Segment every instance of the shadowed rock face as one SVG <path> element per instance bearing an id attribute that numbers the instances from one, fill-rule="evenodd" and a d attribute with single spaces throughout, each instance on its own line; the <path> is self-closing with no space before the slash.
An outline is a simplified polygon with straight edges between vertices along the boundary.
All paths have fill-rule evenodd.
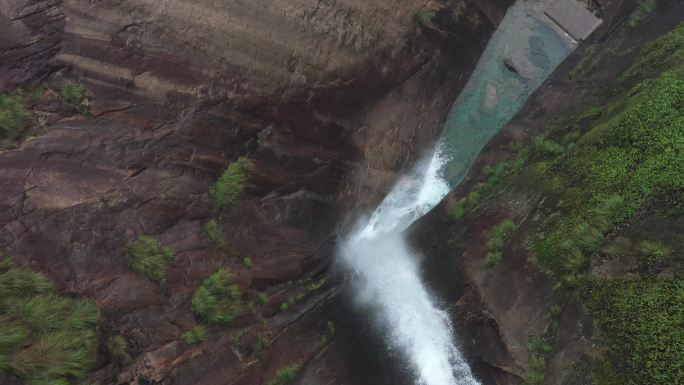
<path id="1" fill-rule="evenodd" d="M 55 68 L 52 60 L 61 47 L 65 22 L 65 16 L 60 6 L 60 0 L 5 0 L 0 5 L 0 29 L 3 33 L 0 37 L 0 89 L 20 84 L 34 78 L 44 76 Z"/>
<path id="2" fill-rule="evenodd" d="M 23 1 L 3 2 L 0 6 L 0 25 L 9 26 L 0 46 L 2 89 L 28 80 L 43 79 L 55 89 L 67 78 L 87 85 L 93 116 L 78 116 L 51 91 L 30 107 L 48 123 L 27 128 L 31 136 L 13 150 L 0 150 L 0 246 L 21 264 L 44 272 L 64 290 L 95 299 L 107 317 L 102 334 L 121 333 L 129 342 L 134 362 L 117 368 L 103 351 L 99 369 L 90 379 L 103 383 L 113 380 L 135 384 L 255 384 L 267 382 L 280 367 L 308 360 L 321 351 L 320 341 L 329 320 L 340 321 L 338 333 L 360 336 L 354 328 L 366 325 L 352 318 L 339 292 L 340 284 L 331 280 L 304 301 L 282 312 L 279 305 L 306 288 L 302 278 L 327 278 L 336 235 L 351 207 L 366 208 L 379 200 L 394 181 L 395 175 L 438 135 L 449 106 L 468 76 L 488 38 L 509 1 L 438 2 L 413 0 L 364 2 L 352 1 L 146 1 Z M 271 299 L 240 317 L 233 327 L 212 329 L 208 340 L 197 347 L 184 346 L 177 338 L 197 323 L 190 311 L 190 298 L 203 279 L 223 265 L 230 268 L 248 301 L 256 302 L 257 293 L 266 291 Z M 242 201 L 222 224 L 228 248 L 216 250 L 201 228 L 213 213 L 208 192 L 227 164 L 241 156 L 247 156 L 256 164 Z M 168 271 L 166 291 L 126 266 L 125 245 L 141 235 L 152 235 L 178 254 Z M 319 383 L 396 382 L 394 378 L 355 372 L 362 364 L 350 352 L 369 350 L 349 345 L 332 345 L 323 360 L 310 364 L 320 370 L 320 377 L 308 371 L 305 379 Z M 275 342 L 257 358 L 252 348 L 259 332 Z M 413 14 L 424 8 L 435 14 L 428 23 L 417 27 Z M 246 255 L 254 261 L 251 270 L 240 263 Z M 239 344 L 231 340 L 240 331 L 248 332 Z"/>

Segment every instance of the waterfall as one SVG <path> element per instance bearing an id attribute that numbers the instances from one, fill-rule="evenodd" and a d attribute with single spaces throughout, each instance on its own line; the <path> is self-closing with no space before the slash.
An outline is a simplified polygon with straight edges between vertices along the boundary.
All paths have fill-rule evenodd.
<path id="1" fill-rule="evenodd" d="M 342 247 L 341 255 L 345 265 L 357 275 L 357 299 L 363 304 L 369 304 L 378 309 L 378 322 L 384 326 L 392 344 L 406 354 L 413 365 L 419 383 L 433 385 L 471 385 L 480 384 L 472 376 L 469 368 L 452 340 L 452 327 L 447 313 L 438 307 L 420 278 L 420 269 L 402 233 L 405 228 L 439 202 L 449 192 L 449 185 L 440 175 L 446 159 L 438 149 L 429 161 L 419 163 L 412 173 L 402 178 L 374 213 L 367 224 L 352 234 Z"/>
<path id="2" fill-rule="evenodd" d="M 572 50 L 577 44 L 544 15 L 544 0 L 516 2 L 509 10 L 488 44 L 469 81 L 451 110 L 442 135 L 433 154 L 416 165 L 411 172 L 402 177 L 366 222 L 350 234 L 343 243 L 339 252 L 342 263 L 354 276 L 354 287 L 358 302 L 375 310 L 378 324 L 383 328 L 390 346 L 402 352 L 413 367 L 417 383 L 424 385 L 479 385 L 453 340 L 453 331 L 447 311 L 441 309 L 422 281 L 420 267 L 402 232 L 437 204 L 466 173 L 482 148 L 519 110 L 530 95 Z"/>

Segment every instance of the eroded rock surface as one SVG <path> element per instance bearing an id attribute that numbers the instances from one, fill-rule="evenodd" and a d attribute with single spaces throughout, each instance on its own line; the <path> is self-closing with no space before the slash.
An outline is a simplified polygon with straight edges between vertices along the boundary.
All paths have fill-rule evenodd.
<path id="1" fill-rule="evenodd" d="M 325 378 L 327 383 L 357 383 L 373 373 L 354 373 L 348 347 L 331 345 L 327 361 L 308 361 L 332 342 L 324 339 L 328 320 L 341 320 L 337 333 L 360 324 L 341 312 L 340 284 L 328 278 L 334 243 L 352 205 L 368 208 L 384 195 L 399 171 L 422 151 L 438 133 L 451 102 L 467 78 L 488 38 L 509 1 L 442 2 L 414 0 L 361 3 L 353 1 L 106 1 L 63 0 L 59 1 L 9 1 L 0 6 L 0 22 L 11 31 L 2 42 L 0 57 L 9 66 L 0 88 L 39 79 L 56 91 L 68 78 L 87 85 L 91 116 L 78 115 L 51 90 L 31 107 L 42 123 L 30 126 L 16 149 L 0 150 L 0 246 L 19 263 L 45 273 L 64 290 L 94 299 L 107 316 L 102 335 L 123 334 L 134 360 L 120 368 L 103 351 L 93 381 L 138 384 L 259 384 L 268 382 L 279 368 L 298 362 L 320 368 L 320 376 L 307 371 L 309 381 Z M 177 341 L 181 335 L 199 322 L 190 311 L 190 298 L 202 280 L 222 266 L 229 267 L 251 307 L 230 328 L 210 328 L 210 339 L 192 348 Z M 243 155 L 256 164 L 241 202 L 222 223 L 227 248 L 215 248 L 201 228 L 213 214 L 209 191 L 227 164 Z M 166 289 L 127 268 L 126 245 L 141 235 L 151 235 L 175 251 L 177 257 L 167 272 Z M 287 310 L 281 305 L 319 281 L 325 283 Z M 261 355 L 254 352 L 258 334 L 273 342 Z M 416 23 L 417 11 L 429 12 L 429 23 Z M 260 292 L 269 294 L 265 304 L 257 301 Z M 245 265 L 244 256 L 254 261 L 251 268 Z"/>

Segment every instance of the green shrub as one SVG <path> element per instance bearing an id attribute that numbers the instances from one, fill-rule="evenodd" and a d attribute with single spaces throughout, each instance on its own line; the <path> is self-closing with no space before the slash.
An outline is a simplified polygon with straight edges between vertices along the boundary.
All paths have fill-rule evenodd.
<path id="1" fill-rule="evenodd" d="M 249 257 L 245 257 L 244 259 L 243 257 L 242 263 L 245 268 L 250 269 L 253 267 L 253 262 L 251 258 Z"/>
<path id="2" fill-rule="evenodd" d="M 256 356 L 258 356 L 271 345 L 271 340 L 266 337 L 260 334 L 256 334 L 255 341 L 252 346 L 252 353 Z"/>
<path id="3" fill-rule="evenodd" d="M 51 292 L 53 288 L 52 284 L 41 274 L 30 271 L 30 270 L 14 266 L 10 259 L 6 258 L 3 262 L 4 267 L 0 268 L 1 273 L 0 276 L 0 298 L 10 298 L 13 296 L 23 296 L 31 294 L 43 294 Z"/>
<path id="4" fill-rule="evenodd" d="M 506 218 L 492 229 L 490 233 L 490 238 L 487 243 L 488 253 L 485 261 L 487 267 L 491 268 L 501 262 L 503 249 L 505 245 L 510 239 L 516 226 L 514 222 L 510 218 Z"/>
<path id="5" fill-rule="evenodd" d="M 640 10 L 646 14 L 649 14 L 655 11 L 657 7 L 655 0 L 642 0 L 640 3 Z"/>
<path id="6" fill-rule="evenodd" d="M 449 217 L 455 221 L 461 219 L 466 213 L 475 209 L 482 201 L 485 196 L 491 194 L 495 188 L 499 186 L 503 181 L 512 176 L 516 175 L 522 170 L 526 163 L 528 158 L 528 151 L 520 147 L 515 147 L 515 154 L 512 158 L 501 161 L 496 164 L 486 166 L 483 170 L 485 177 L 485 181 L 477 185 L 471 190 L 465 198 L 457 202 L 450 207 L 448 211 Z"/>
<path id="7" fill-rule="evenodd" d="M 300 291 L 296 294 L 289 297 L 286 301 L 281 304 L 280 309 L 282 311 L 287 311 L 290 307 L 295 305 L 303 300 L 303 299 L 317 290 L 325 283 L 325 279 L 318 280 L 320 281 L 310 283 L 304 290 L 305 291 Z"/>
<path id="8" fill-rule="evenodd" d="M 289 299 L 282 303 L 281 302 L 280 309 L 282 312 L 287 311 L 291 305 L 295 304 L 292 299 L 293 298 L 289 298 Z"/>
<path id="9" fill-rule="evenodd" d="M 449 217 L 454 221 L 459 220 L 465 215 L 465 205 L 463 201 L 460 201 L 455 203 L 449 208 L 448 213 Z"/>
<path id="10" fill-rule="evenodd" d="M 529 360 L 529 368 L 525 375 L 522 382 L 526 385 L 544 385 L 546 363 L 543 357 L 536 353 L 531 353 Z"/>
<path id="11" fill-rule="evenodd" d="M 574 80 L 584 78 L 588 75 L 592 73 L 599 64 L 598 56 L 597 54 L 600 50 L 600 46 L 597 44 L 593 44 L 587 48 L 578 64 L 575 67 L 570 73 L 570 78 Z"/>
<path id="12" fill-rule="evenodd" d="M 638 251 L 642 258 L 642 263 L 647 270 L 651 271 L 661 266 L 667 265 L 671 260 L 671 250 L 660 242 L 654 241 L 643 241 L 639 244 Z"/>
<path id="13" fill-rule="evenodd" d="M 684 383 L 684 362 L 681 357 L 684 350 L 684 328 L 681 323 L 684 318 L 684 281 L 678 278 L 664 280 L 629 280 L 600 283 L 592 292 L 589 302 L 590 307 L 596 316 L 607 351 L 607 356 L 620 379 L 620 383 L 639 385 L 667 385 Z"/>
<path id="14" fill-rule="evenodd" d="M 489 252 L 488 252 L 485 259 L 486 267 L 491 268 L 499 264 L 502 260 L 502 252 L 498 251 L 491 251 Z"/>
<path id="15" fill-rule="evenodd" d="M 0 140 L 7 138 L 16 138 L 22 123 L 28 117 L 28 113 L 25 108 L 21 96 L 16 94 L 12 95 L 0 94 Z"/>
<path id="16" fill-rule="evenodd" d="M 242 330 L 231 337 L 231 347 L 234 349 L 239 349 L 244 339 L 247 335 L 247 331 L 243 330 Z"/>
<path id="17" fill-rule="evenodd" d="M 320 348 L 326 344 L 332 339 L 335 334 L 335 326 L 333 321 L 328 320 L 326 324 L 326 329 L 325 334 L 321 337 L 319 339 L 316 344 L 316 349 Z"/>
<path id="18" fill-rule="evenodd" d="M 529 353 L 528 368 L 523 379 L 523 385 L 543 385 L 544 383 L 547 361 L 554 348 L 549 341 L 555 335 L 557 327 L 552 326 L 550 325 L 542 336 L 535 334 L 531 336 L 528 347 Z"/>
<path id="19" fill-rule="evenodd" d="M 7 307 L 7 314 L 16 319 L 21 319 L 34 330 L 37 330 L 43 333 L 67 329 L 85 329 L 94 327 L 100 322 L 100 315 L 99 311 L 93 303 L 83 301 L 81 302 L 52 293 L 45 294 L 36 294 L 28 298 L 9 298 L 5 303 Z"/>
<path id="20" fill-rule="evenodd" d="M 132 359 L 129 353 L 128 348 L 128 344 L 124 337 L 120 335 L 115 335 L 109 337 L 107 341 L 106 347 L 110 357 L 115 362 L 120 365 L 127 365 Z"/>
<path id="21" fill-rule="evenodd" d="M 621 217 L 626 207 L 625 200 L 621 195 L 615 194 L 605 199 L 603 203 L 594 211 L 594 224 L 599 227 L 603 231 L 607 231 L 611 224 Z"/>
<path id="22" fill-rule="evenodd" d="M 554 160 L 550 168 L 559 179 L 561 185 L 556 189 L 561 192 L 553 210 L 562 213 L 555 225 L 536 248 L 538 262 L 562 275 L 566 273 L 560 263 L 558 246 L 566 239 L 572 239 L 577 247 L 586 252 L 602 241 L 598 233 L 605 235 L 616 225 L 633 217 L 645 203 L 668 192 L 684 191 L 684 159 L 681 155 L 684 151 L 684 72 L 663 72 L 658 78 L 642 82 L 630 91 L 618 96 L 609 110 L 612 114 L 595 126 L 579 140 L 573 150 Z M 595 229 L 591 232 L 587 231 L 580 238 L 573 228 L 577 226 Z M 577 266 L 580 260 L 575 255 L 566 266 Z"/>
<path id="23" fill-rule="evenodd" d="M 233 278 L 227 268 L 221 268 L 206 279 L 196 291 L 192 299 L 192 309 L 195 314 L 209 323 L 223 325 L 230 325 L 241 312 L 243 306 L 239 286 L 233 282 Z"/>
<path id="24" fill-rule="evenodd" d="M 207 330 L 205 326 L 200 324 L 201 325 L 197 325 L 190 330 L 186 332 L 181 335 L 181 341 L 188 345 L 196 345 L 202 342 L 206 339 L 207 334 Z"/>
<path id="25" fill-rule="evenodd" d="M 265 293 L 262 292 L 257 295 L 257 302 L 262 305 L 263 305 L 267 304 L 269 300 L 269 296 Z"/>
<path id="26" fill-rule="evenodd" d="M 97 362 L 97 341 L 92 331 L 83 331 L 76 333 L 61 331 L 40 335 L 35 343 L 15 354 L 11 366 L 13 372 L 30 384 L 50 385 L 55 384 L 68 384 L 71 379 L 85 379 Z"/>
<path id="27" fill-rule="evenodd" d="M 79 84 L 76 84 L 70 81 L 69 81 L 63 85 L 60 90 L 60 96 L 64 102 L 76 108 L 80 111 L 88 110 L 83 104 L 83 103 L 86 98 L 86 90 L 84 86 Z"/>
<path id="28" fill-rule="evenodd" d="M 205 224 L 204 228 L 205 232 L 210 239 L 217 248 L 225 248 L 226 244 L 221 227 L 216 220 L 212 219 Z"/>
<path id="29" fill-rule="evenodd" d="M 603 226 L 599 227 L 595 224 L 590 226 L 588 223 L 581 223 L 572 228 L 570 234 L 570 241 L 573 246 L 577 246 L 580 250 L 586 253 L 593 253 L 604 240 L 603 231 L 607 230 L 607 226 Z"/>
<path id="30" fill-rule="evenodd" d="M 533 145 L 536 151 L 541 154 L 545 156 L 552 156 L 550 157 L 561 155 L 565 150 L 563 146 L 552 140 L 548 139 L 538 136 L 533 141 Z"/>
<path id="31" fill-rule="evenodd" d="M 546 243 L 545 247 L 541 249 L 542 261 L 556 273 L 558 277 L 571 286 L 576 286 L 582 282 L 582 274 L 589 262 L 589 256 L 595 252 L 604 241 L 604 234 L 608 232 L 617 218 L 621 215 L 624 208 L 624 199 L 618 195 L 612 195 L 604 200 L 593 212 L 591 220 L 563 224 L 562 231 L 558 230 L 550 237 L 544 240 L 542 244 Z"/>
<path id="32" fill-rule="evenodd" d="M 253 164 L 248 159 L 241 157 L 235 162 L 231 163 L 216 183 L 211 192 L 214 207 L 219 213 L 224 214 L 228 212 L 232 209 L 244 190 L 246 180 L 249 174 L 253 169 Z"/>
<path id="33" fill-rule="evenodd" d="M 648 75 L 652 72 L 660 68 L 666 68 L 684 59 L 684 23 L 681 23 L 670 32 L 656 39 L 647 45 L 642 49 L 638 60 L 623 73 L 619 79 L 619 82 L 624 82 L 639 76 Z"/>
<path id="34" fill-rule="evenodd" d="M 21 378 L 24 383 L 34 385 L 70 384 L 75 380 L 85 379 L 97 363 L 97 339 L 95 332 L 101 320 L 100 312 L 92 302 L 59 295 L 53 291 L 52 285 L 42 275 L 14 265 L 8 258 L 0 261 L 0 370 L 10 372 Z"/>
<path id="35" fill-rule="evenodd" d="M 297 363 L 277 370 L 275 377 L 267 385 L 284 385 L 291 381 L 295 379 L 301 368 L 301 364 Z"/>
<path id="36" fill-rule="evenodd" d="M 175 255 L 171 249 L 163 245 L 152 237 L 146 236 L 142 236 L 127 246 L 127 251 L 129 267 L 133 270 L 144 275 L 163 286 L 165 286 L 166 280 L 166 272 L 169 264 L 175 259 Z"/>

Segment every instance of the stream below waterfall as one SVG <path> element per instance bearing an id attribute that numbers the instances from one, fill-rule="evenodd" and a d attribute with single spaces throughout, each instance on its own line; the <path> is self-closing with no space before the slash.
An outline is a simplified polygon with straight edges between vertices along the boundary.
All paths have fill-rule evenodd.
<path id="1" fill-rule="evenodd" d="M 442 134 L 432 155 L 418 162 L 414 168 L 399 180 L 391 191 L 369 218 L 361 223 L 342 243 L 339 254 L 343 266 L 353 274 L 354 301 L 359 305 L 372 310 L 375 324 L 382 330 L 387 349 L 400 354 L 410 367 L 414 383 L 428 385 L 479 385 L 458 348 L 458 336 L 454 336 L 448 313 L 422 281 L 420 264 L 408 244 L 403 231 L 442 200 L 464 176 L 485 144 L 517 113 L 531 94 L 575 47 L 576 43 L 552 23 L 543 13 L 544 2 L 518 1 L 509 10 L 488 44 L 466 86 L 452 107 Z"/>

